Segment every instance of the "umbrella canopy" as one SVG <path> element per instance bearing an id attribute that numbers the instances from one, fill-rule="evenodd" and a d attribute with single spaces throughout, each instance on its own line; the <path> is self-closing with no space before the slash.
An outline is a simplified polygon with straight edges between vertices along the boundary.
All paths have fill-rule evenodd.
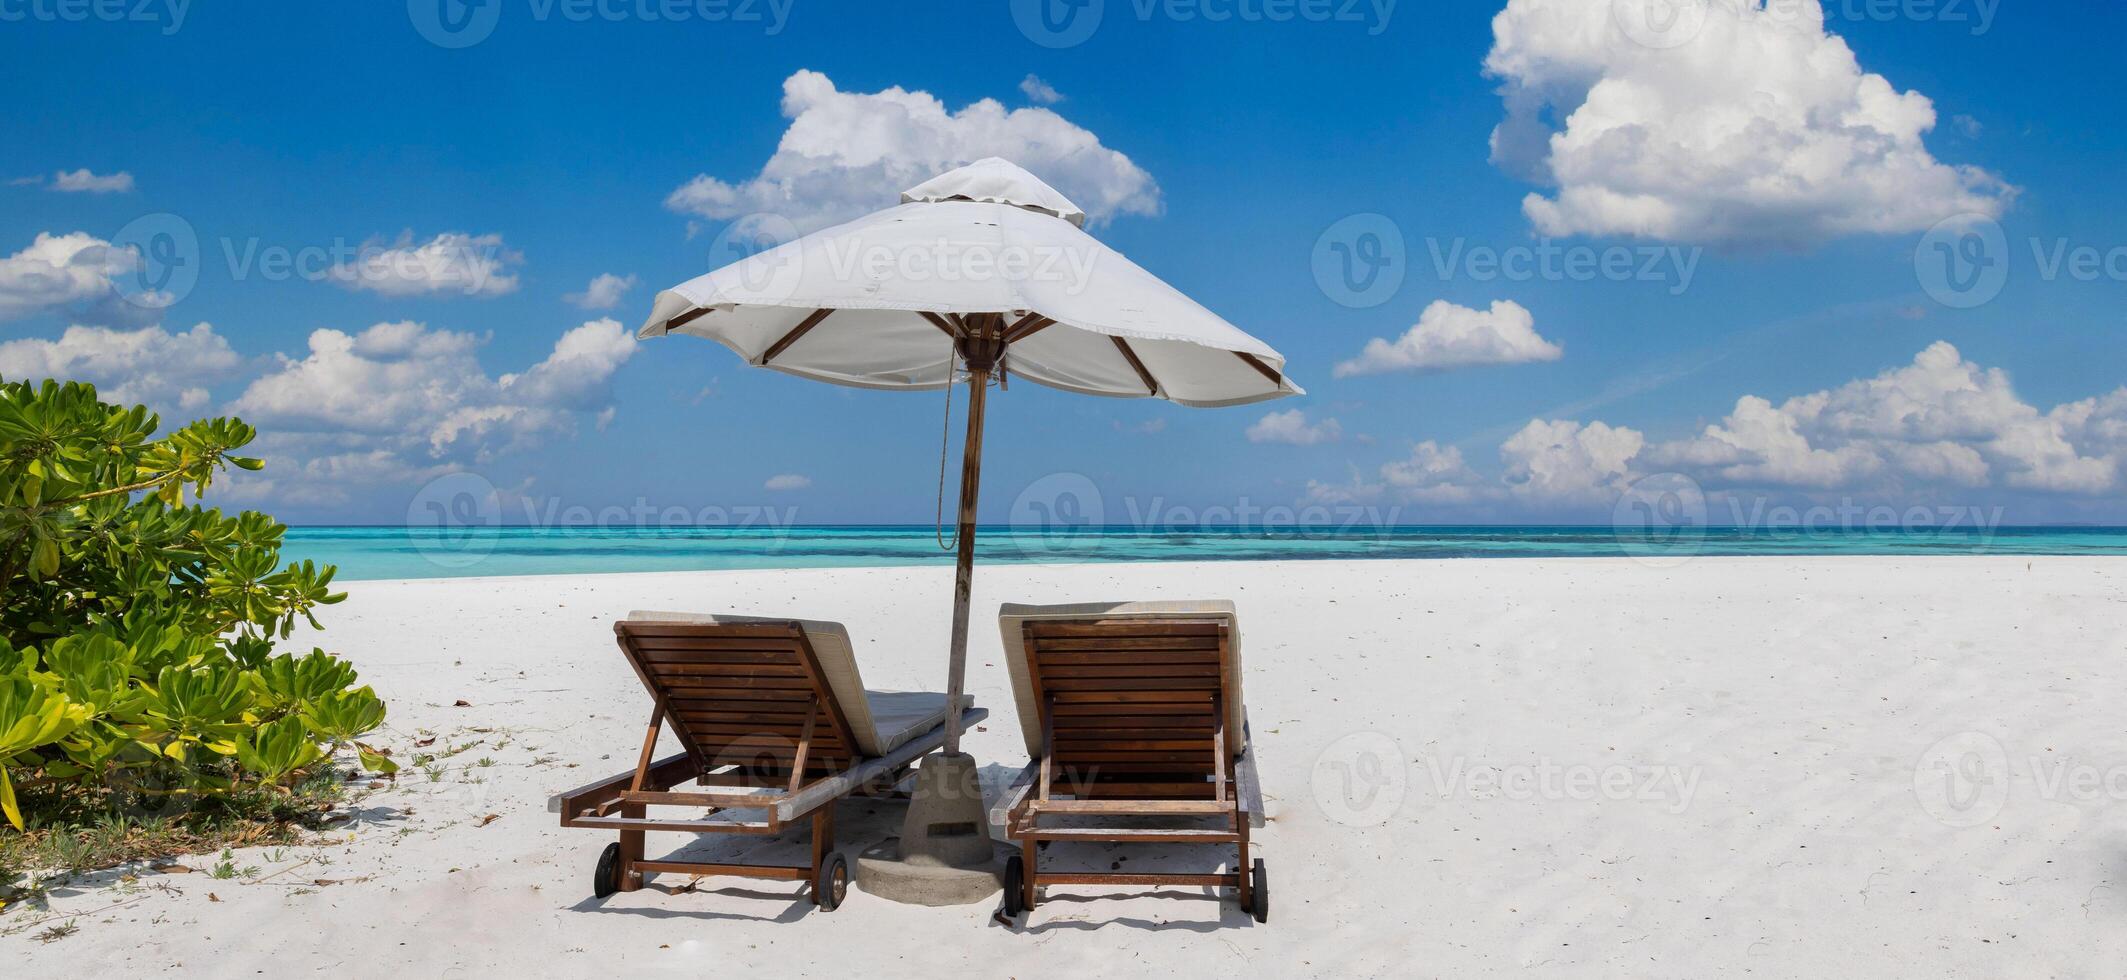
<path id="1" fill-rule="evenodd" d="M 1079 229 L 1084 213 L 1061 194 L 1018 166 L 992 157 L 936 177 L 903 193 L 903 204 L 781 244 L 660 293 L 642 337 L 679 333 L 717 340 L 752 364 L 818 380 L 859 387 L 933 389 L 958 381 L 955 348 L 976 315 L 1002 317 L 1002 374 L 1073 392 L 1116 397 L 1157 397 L 1198 408 L 1242 404 L 1303 393 L 1283 375 L 1284 357 Z"/>
<path id="2" fill-rule="evenodd" d="M 1191 406 L 1239 405 L 1303 393 L 1284 376 L 1285 358 L 1080 230 L 1085 213 L 1056 190 L 1007 160 L 991 158 L 945 173 L 906 191 L 900 205 L 787 242 L 659 293 L 641 337 L 683 334 L 716 340 L 754 365 L 831 383 L 871 388 L 938 389 L 965 379 L 970 389 L 958 513 L 959 529 L 948 685 L 953 704 L 963 689 L 984 414 L 989 384 L 1015 376 L 1063 390 L 1113 397 L 1156 397 Z M 948 712 L 946 753 L 957 755 L 961 720 Z"/>

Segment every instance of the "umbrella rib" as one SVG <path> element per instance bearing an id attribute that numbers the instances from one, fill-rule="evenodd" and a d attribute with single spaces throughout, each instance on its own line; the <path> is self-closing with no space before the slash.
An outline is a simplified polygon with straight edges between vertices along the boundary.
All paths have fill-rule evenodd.
<path id="1" fill-rule="evenodd" d="M 1148 389 L 1148 394 L 1155 397 L 1159 394 L 1159 386 L 1147 368 L 1124 338 L 1110 335 L 1111 340 Z"/>
<path id="2" fill-rule="evenodd" d="M 1003 340 L 1009 346 L 1057 322 L 1037 313 L 1030 312 L 1018 320 L 1006 330 Z"/>
<path id="3" fill-rule="evenodd" d="M 783 352 L 814 327 L 835 311 L 831 308 L 822 308 L 816 310 L 768 348 L 758 363 L 764 366 Z"/>
<path id="4" fill-rule="evenodd" d="M 712 311 L 710 307 L 698 307 L 668 319 L 664 326 L 667 333 L 683 325 L 708 314 Z"/>
<path id="5" fill-rule="evenodd" d="M 959 335 L 952 326 L 942 317 L 936 313 L 928 311 L 918 311 L 919 315 L 950 337 L 957 340 Z"/>
<path id="6" fill-rule="evenodd" d="M 1258 358 L 1245 352 L 1233 351 L 1235 355 L 1264 376 L 1275 386 L 1283 387 L 1283 380 L 1281 374 L 1276 370 Z"/>

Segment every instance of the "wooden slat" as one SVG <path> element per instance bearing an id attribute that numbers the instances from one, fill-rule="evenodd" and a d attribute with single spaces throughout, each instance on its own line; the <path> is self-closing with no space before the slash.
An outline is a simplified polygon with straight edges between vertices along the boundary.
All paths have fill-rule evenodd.
<path id="1" fill-rule="evenodd" d="M 1208 746 L 1198 750 L 1132 750 L 1116 749 L 1104 746 L 1097 748 L 1082 748 L 1060 743 L 1056 748 L 1055 757 L 1058 764 L 1078 766 L 1095 765 L 1106 763 L 1158 763 L 1176 767 L 1178 771 L 1193 771 L 1199 768 L 1209 771 Z"/>
<path id="2" fill-rule="evenodd" d="M 1209 752 L 1212 748 L 1213 738 L 1110 738 L 1075 741 L 1059 738 L 1056 743 L 1056 751 L 1063 757 L 1082 756 L 1090 752 L 1127 752 L 1134 753 L 1155 751 L 1166 752 Z"/>
<path id="3" fill-rule="evenodd" d="M 1102 781 L 1138 777 L 1138 781 L 1152 781 L 1142 778 L 1149 775 L 1162 776 L 1187 777 L 1190 782 L 1210 775 L 1210 767 L 1200 762 L 1148 761 L 1079 761 L 1070 764 L 1078 770 L 1077 776 L 1083 780 Z"/>
<path id="4" fill-rule="evenodd" d="M 1143 703 L 1129 702 L 1128 714 L 1132 716 L 1162 715 L 1183 716 L 1210 716 L 1210 698 L 1197 699 L 1193 698 L 1186 702 L 1174 703 Z M 1123 703 L 1099 699 L 1091 699 L 1086 702 L 1061 702 L 1055 705 L 1054 712 L 1061 720 L 1073 716 L 1106 716 L 1120 710 Z"/>
<path id="5" fill-rule="evenodd" d="M 1076 638 L 1060 637 L 1041 637 L 1040 654 L 1044 660 L 1078 651 L 1112 652 L 1117 651 L 1135 651 L 1203 659 L 1209 662 L 1217 662 L 1218 640 L 1216 636 L 1113 636 Z"/>
<path id="6" fill-rule="evenodd" d="M 778 675 L 802 678 L 808 676 L 802 666 L 792 662 L 701 662 L 689 660 L 646 660 L 645 664 L 651 669 L 661 673 L 676 675 L 756 675 L 769 676 Z"/>
<path id="7" fill-rule="evenodd" d="M 812 686 L 810 680 L 802 676 L 733 674 L 716 672 L 698 665 L 667 665 L 653 668 L 653 673 L 659 680 L 675 686 L 684 686 L 695 689 L 710 689 L 728 691 L 790 690 L 811 694 Z"/>
<path id="8" fill-rule="evenodd" d="M 799 724 L 806 712 L 784 702 L 748 702 L 777 710 L 734 710 L 730 702 L 675 697 L 670 700 L 673 714 L 698 722 L 730 722 L 780 724 Z"/>
<path id="9" fill-rule="evenodd" d="M 1022 832 L 1022 838 L 1036 840 L 1064 840 L 1143 843 L 1211 843 L 1234 842 L 1239 839 L 1235 832 L 1225 830 L 1193 829 L 1097 828 L 1039 828 Z"/>
<path id="10" fill-rule="evenodd" d="M 754 652 L 719 650 L 638 648 L 644 661 L 651 664 L 673 663 L 717 664 L 738 667 L 784 667 L 797 668 L 794 654 L 783 652 Z"/>
<path id="11" fill-rule="evenodd" d="M 695 623 L 623 620 L 616 624 L 616 630 L 635 638 L 654 637 L 797 638 L 803 635 L 801 628 L 791 624 L 775 623 Z"/>
<path id="12" fill-rule="evenodd" d="M 1035 885 L 1094 885 L 1098 886 L 1119 885 L 1149 886 L 1166 885 L 1228 887 L 1237 886 L 1240 876 L 1232 873 L 1186 874 L 1103 872 L 1090 873 L 1048 872 L 1043 871 L 1034 877 Z"/>
<path id="13" fill-rule="evenodd" d="M 793 691 L 779 687 L 762 687 L 758 689 L 743 689 L 714 684 L 703 678 L 666 678 L 658 681 L 675 697 L 695 697 L 699 699 L 715 699 L 719 702 L 773 702 L 777 704 L 803 704 L 813 698 L 813 691 Z"/>
<path id="14" fill-rule="evenodd" d="M 1118 800 L 1106 801 L 1084 800 L 1053 800 L 1033 804 L 1033 808 L 1043 813 L 1101 815 L 1179 816 L 1223 816 L 1232 813 L 1231 807 L 1218 801 L 1156 801 L 1142 802 Z"/>
<path id="15" fill-rule="evenodd" d="M 779 638 L 688 636 L 655 636 L 651 637 L 636 637 L 633 641 L 638 650 L 651 651 L 718 651 L 741 655 L 733 659 L 757 660 L 773 662 L 788 662 L 796 657 L 799 647 L 795 640 Z"/>
<path id="16" fill-rule="evenodd" d="M 1058 787 L 1081 799 L 1096 797 L 1103 799 L 1162 799 L 1211 800 L 1214 788 L 1207 782 L 1153 782 L 1149 781 L 1085 782 L 1059 780 Z"/>
<path id="17" fill-rule="evenodd" d="M 1143 741 L 1184 741 L 1192 743 L 1209 743 L 1213 734 L 1206 728 L 1086 728 L 1056 729 L 1055 738 L 1060 743 Z"/>
<path id="18" fill-rule="evenodd" d="M 1074 692 L 1105 692 L 1170 693 L 1180 695 L 1195 691 L 1212 692 L 1219 688 L 1219 680 L 1216 676 L 1194 677 L 1111 678 L 1052 677 L 1045 679 L 1045 689 L 1059 695 Z"/>
<path id="19" fill-rule="evenodd" d="M 1142 731 L 1179 732 L 1209 738 L 1214 726 L 1209 716 L 1198 717 L 1171 715 L 1059 715 L 1056 730 L 1061 738 L 1095 737 L 1105 732 Z"/>
<path id="20" fill-rule="evenodd" d="M 917 311 L 918 315 L 950 337 L 957 339 L 960 335 L 953 326 L 937 313 L 926 311 Z"/>
<path id="21" fill-rule="evenodd" d="M 1111 335 L 1110 339 L 1148 390 L 1148 395 L 1158 395 L 1158 386 L 1152 375 L 1125 339 Z"/>
<path id="22" fill-rule="evenodd" d="M 773 344 L 764 352 L 758 364 L 765 365 L 782 353 L 835 311 L 826 307 L 816 310 Z"/>
<path id="23" fill-rule="evenodd" d="M 1110 663 L 1075 665 L 1044 665 L 1044 674 L 1050 678 L 1155 678 L 1218 677 L 1218 664 L 1147 664 L 1118 660 Z"/>
<path id="24" fill-rule="evenodd" d="M 710 313 L 711 309 L 707 307 L 699 307 L 676 315 L 667 320 L 665 328 L 668 332 Z"/>
<path id="25" fill-rule="evenodd" d="M 1013 324 L 1004 332 L 1003 339 L 1007 345 L 1016 343 L 1054 324 L 1056 321 L 1035 313 L 1028 313 Z"/>
<path id="26" fill-rule="evenodd" d="M 1103 638 L 1121 636 L 1158 637 L 1217 636 L 1223 624 L 1215 621 L 1138 621 L 1124 619 L 1095 621 L 1030 621 L 1026 627 L 1038 639 Z"/>
<path id="27" fill-rule="evenodd" d="M 1235 350 L 1234 354 L 1241 360 L 1260 373 L 1275 386 L 1282 387 L 1282 377 L 1277 370 L 1271 367 L 1265 362 L 1253 355 Z"/>

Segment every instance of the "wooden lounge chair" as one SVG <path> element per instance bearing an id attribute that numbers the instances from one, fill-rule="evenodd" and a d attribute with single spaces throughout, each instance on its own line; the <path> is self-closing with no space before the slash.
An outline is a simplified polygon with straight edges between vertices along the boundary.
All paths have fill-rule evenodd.
<path id="1" fill-rule="evenodd" d="M 1264 861 L 1249 859 L 1249 830 L 1262 824 L 1262 809 L 1242 697 L 1239 635 L 1233 605 L 1223 601 L 1166 601 L 1038 606 L 1007 604 L 1000 611 L 1003 645 L 1031 763 L 1000 799 L 990 816 L 1022 850 L 1007 861 L 1003 912 L 1010 918 L 1035 907 L 1040 886 L 1050 884 L 1231 886 L 1256 921 L 1267 921 L 1268 895 Z M 1048 841 L 1182 843 L 1233 846 L 1238 854 L 1230 872 L 1207 874 L 1045 872 L 1039 867 L 1039 844 Z M 1145 818 L 1204 826 L 1145 826 Z"/>
<path id="2" fill-rule="evenodd" d="M 637 611 L 614 625 L 619 647 L 655 703 L 635 769 L 561 794 L 548 801 L 563 826 L 619 831 L 596 865 L 593 891 L 599 896 L 638 889 L 655 872 L 735 876 L 811 882 L 815 904 L 826 911 L 838 906 L 848 887 L 847 861 L 833 848 L 833 803 L 850 794 L 889 795 L 918 758 L 942 746 L 947 705 L 944 693 L 865 691 L 846 631 L 838 623 Z M 808 865 L 713 864 L 644 858 L 645 831 L 771 835 L 807 815 L 811 818 L 811 859 Z M 647 817 L 652 806 L 707 808 L 709 812 L 679 820 Z M 670 727 L 682 751 L 661 759 L 653 758 L 661 727 Z M 971 725 L 988 715 L 963 699 L 963 723 Z M 712 790 L 676 793 L 671 788 L 691 780 Z M 710 819 L 724 810 L 744 812 L 750 820 Z"/>

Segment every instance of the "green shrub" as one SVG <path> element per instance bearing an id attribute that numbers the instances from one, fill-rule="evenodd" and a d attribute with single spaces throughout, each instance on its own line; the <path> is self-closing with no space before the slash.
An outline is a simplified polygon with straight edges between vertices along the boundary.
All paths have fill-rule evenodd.
<path id="1" fill-rule="evenodd" d="M 217 796 L 247 785 L 284 786 L 340 748 L 353 743 L 368 768 L 389 771 L 393 764 L 356 740 L 382 725 L 386 709 L 348 663 L 317 649 L 299 657 L 272 651 L 301 621 L 318 628 L 313 610 L 346 598 L 329 590 L 334 568 L 279 561 L 285 526 L 255 511 L 231 515 L 193 503 L 226 468 L 260 469 L 261 461 L 236 455 L 256 434 L 237 419 L 198 420 L 157 439 L 158 419 L 144 408 L 103 404 L 89 384 L 0 382 L 0 732 L 0 809 L 18 830 L 24 827 L 17 789 L 32 786 L 85 795 L 165 786 L 158 792 Z"/>

